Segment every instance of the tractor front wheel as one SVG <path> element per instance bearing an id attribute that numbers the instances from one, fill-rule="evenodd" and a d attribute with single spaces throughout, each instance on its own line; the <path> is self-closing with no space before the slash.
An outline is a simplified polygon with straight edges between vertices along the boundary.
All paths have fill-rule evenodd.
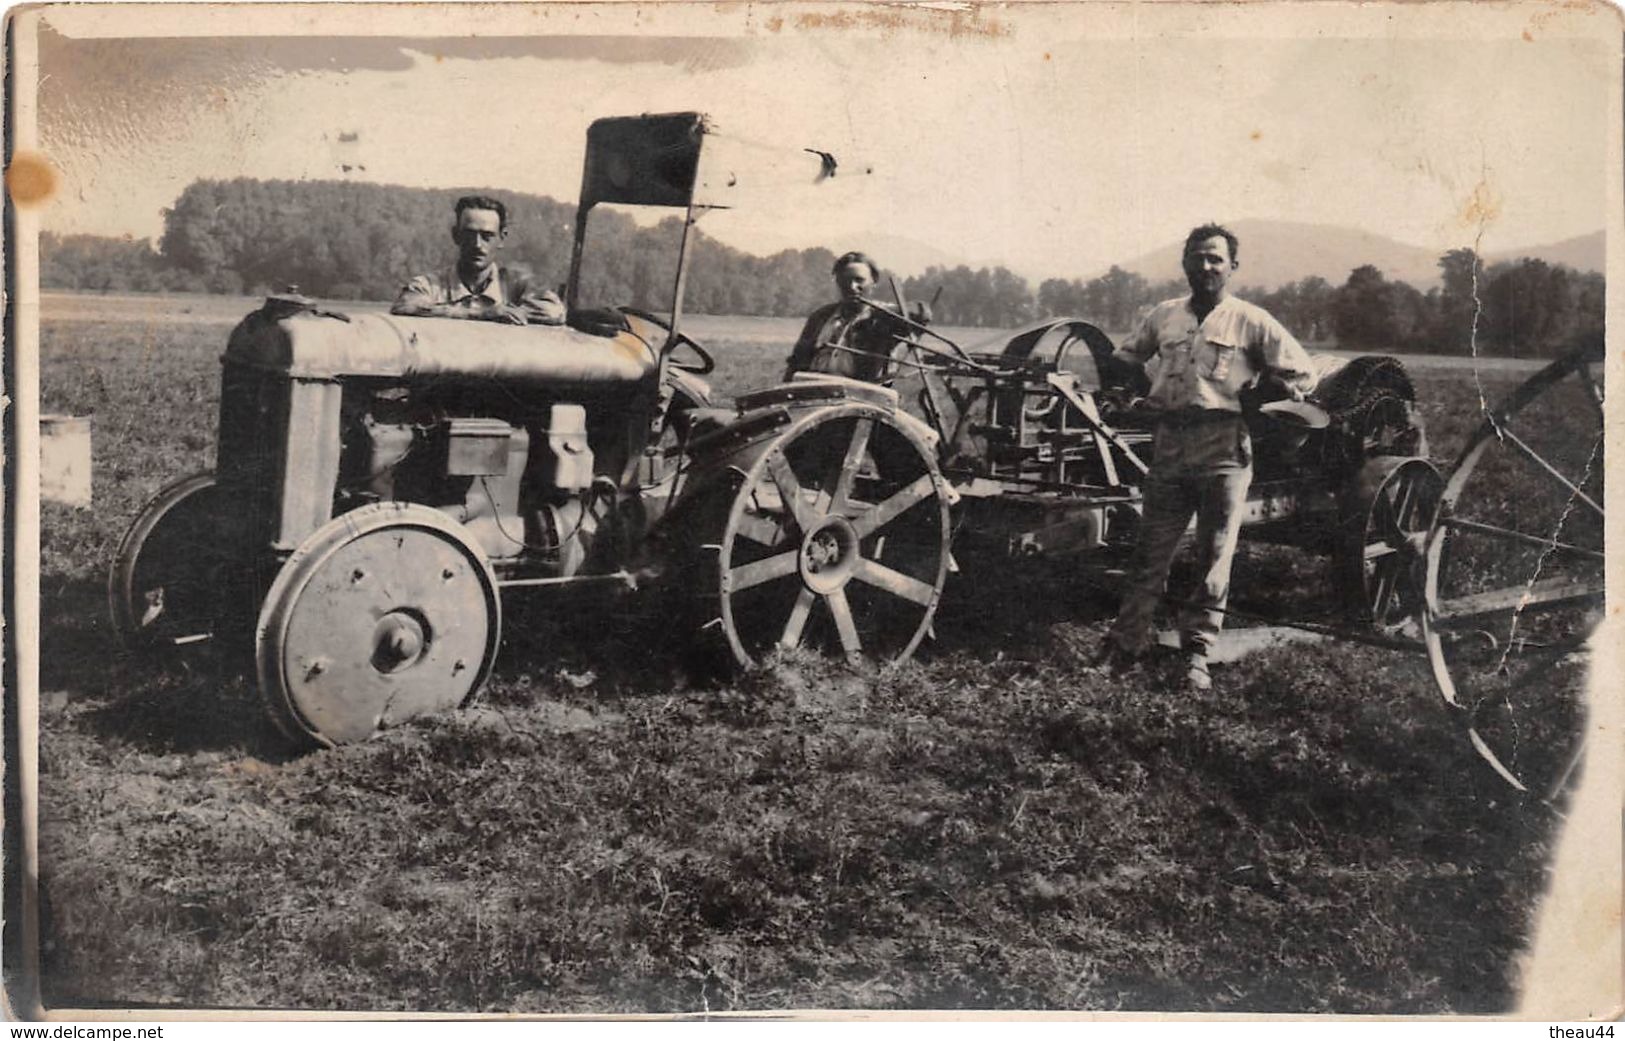
<path id="1" fill-rule="evenodd" d="M 279 572 L 262 608 L 255 638 L 259 690 L 273 722 L 294 741 L 328 746 L 358 741 L 406 719 L 461 706 L 483 685 L 493 665 L 500 634 L 500 602 L 494 574 L 482 550 L 445 514 L 422 505 L 390 502 L 368 506 L 337 517 L 309 536 Z"/>

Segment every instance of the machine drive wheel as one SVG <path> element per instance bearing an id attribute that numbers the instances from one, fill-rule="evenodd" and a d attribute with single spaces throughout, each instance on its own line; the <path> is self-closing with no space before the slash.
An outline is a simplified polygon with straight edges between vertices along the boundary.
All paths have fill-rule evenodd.
<path id="1" fill-rule="evenodd" d="M 1381 457 L 1368 462 L 1357 476 L 1340 564 L 1346 591 L 1346 601 L 1355 607 L 1357 619 L 1387 633 L 1397 631 L 1420 618 L 1424 600 L 1426 538 L 1444 488 L 1444 479 L 1433 465 L 1421 458 Z"/>
<path id="2" fill-rule="evenodd" d="M 261 610 L 256 635 L 256 665 L 261 696 L 274 723 L 293 740 L 329 746 L 363 740 L 379 730 L 411 718 L 460 706 L 483 685 L 493 664 L 500 635 L 500 605 L 495 576 L 482 550 L 445 514 L 421 505 L 389 502 L 368 506 L 337 517 L 310 535 L 280 570 Z"/>
<path id="3" fill-rule="evenodd" d="M 1359 440 L 1357 450 L 1362 460 L 1371 460 L 1381 456 L 1410 456 L 1424 458 L 1428 455 L 1428 445 L 1424 429 L 1416 415 L 1411 401 L 1391 391 L 1384 391 L 1373 395 L 1356 409 L 1358 419 L 1354 426 L 1354 431 Z"/>
<path id="4" fill-rule="evenodd" d="M 847 403 L 812 409 L 784 429 L 742 451 L 732 463 L 732 475 L 709 493 L 717 499 L 697 514 L 715 526 L 710 535 L 702 532 L 698 573 L 708 614 L 703 629 L 720 633 L 736 665 L 752 666 L 774 647 L 808 647 L 847 657 L 900 662 L 913 653 L 929 629 L 947 575 L 950 531 L 947 486 L 925 441 L 885 408 Z"/>
<path id="5" fill-rule="evenodd" d="M 128 647 L 155 648 L 199 642 L 214 637 L 224 600 L 232 586 L 224 574 L 232 559 L 218 531 L 226 502 L 213 473 L 205 471 L 166 486 L 146 506 L 121 541 L 109 574 L 109 608 L 114 631 Z"/>
<path id="6" fill-rule="evenodd" d="M 1602 350 L 1600 342 L 1556 361 L 1522 384 L 1487 416 L 1456 462 L 1427 541 L 1423 633 L 1435 681 L 1446 703 L 1463 712 L 1474 748 L 1502 777 L 1516 786 L 1555 799 L 1581 757 L 1589 635 L 1602 614 L 1604 594 L 1604 503 Z"/>

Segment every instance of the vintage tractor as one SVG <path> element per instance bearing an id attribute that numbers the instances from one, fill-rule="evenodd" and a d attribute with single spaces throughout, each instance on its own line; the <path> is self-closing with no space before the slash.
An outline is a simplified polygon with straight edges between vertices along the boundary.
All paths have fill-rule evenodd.
<path id="1" fill-rule="evenodd" d="M 805 646 L 848 657 L 906 659 L 928 634 L 954 560 L 989 556 L 1110 555 L 1133 545 L 1151 432 L 1105 334 L 1081 319 L 1050 319 L 972 351 L 901 317 L 893 370 L 884 385 L 805 375 L 716 408 L 702 379 L 713 360 L 680 329 L 693 226 L 703 212 L 728 205 L 742 174 L 705 147 L 715 132 L 703 115 L 687 113 L 599 120 L 590 127 L 567 293 L 568 327 L 535 327 L 330 311 L 295 295 L 274 296 L 233 330 L 223 360 L 217 467 L 164 488 L 125 535 L 110 575 L 114 627 L 129 642 L 162 649 L 210 639 L 252 666 L 270 718 L 294 740 L 321 745 L 356 741 L 403 720 L 465 703 L 489 676 L 500 640 L 504 596 L 594 584 L 663 590 L 697 635 L 729 663 L 748 666 L 778 647 Z M 1318 392 L 1308 406 L 1262 400 L 1255 411 L 1256 471 L 1246 528 L 1249 537 L 1299 544 L 1332 555 L 1352 616 L 1380 638 L 1423 645 L 1410 631 L 1428 613 L 1437 669 L 1460 642 L 1434 636 L 1446 615 L 1432 586 L 1451 569 L 1435 521 L 1457 498 L 1430 463 L 1409 377 L 1394 358 L 1323 359 Z M 669 312 L 590 308 L 581 298 L 591 215 L 600 204 L 685 208 Z M 814 150 L 799 177 L 827 179 L 835 163 Z M 1547 547 L 1570 561 L 1600 562 L 1599 550 Z M 1459 519 L 1449 531 L 1458 541 L 1484 528 Z"/>
<path id="2" fill-rule="evenodd" d="M 696 113 L 599 120 L 590 127 L 570 277 L 568 327 L 532 327 L 325 310 L 297 296 L 274 296 L 233 330 L 223 358 L 217 466 L 167 487 L 148 505 L 122 541 L 110 574 L 110 606 L 115 628 L 128 642 L 165 648 L 210 639 L 251 652 L 260 693 L 276 726 L 296 740 L 327 745 L 357 740 L 401 720 L 464 703 L 488 677 L 500 641 L 503 597 L 513 591 L 597 583 L 634 587 L 674 575 L 696 584 L 703 629 L 722 632 L 739 661 L 749 661 L 773 641 L 825 629 L 848 654 L 907 655 L 928 627 L 948 567 L 948 489 L 936 464 L 931 432 L 898 409 L 895 392 L 855 383 L 808 383 L 745 396 L 728 412 L 708 408 L 706 352 L 679 331 L 691 225 L 737 177 L 701 163 L 710 125 Z M 578 294 L 590 212 L 601 203 L 687 207 L 670 316 L 583 307 Z M 791 575 L 800 577 L 792 622 L 763 637 L 755 601 L 769 582 Z M 814 158 L 808 180 L 826 174 Z"/>

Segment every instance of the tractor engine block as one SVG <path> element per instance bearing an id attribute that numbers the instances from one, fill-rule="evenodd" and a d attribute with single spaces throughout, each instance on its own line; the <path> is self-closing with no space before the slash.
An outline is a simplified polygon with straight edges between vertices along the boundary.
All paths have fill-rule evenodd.
<path id="1" fill-rule="evenodd" d="M 508 418 L 486 415 L 451 415 L 411 402 L 401 388 L 376 393 L 353 409 L 347 423 L 339 485 L 338 511 L 378 501 L 414 502 L 441 510 L 464 526 L 493 562 L 521 562 L 553 575 L 572 575 L 584 561 L 606 507 L 596 487 L 593 454 L 588 441 L 585 407 L 572 403 L 554 403 L 538 414 Z"/>

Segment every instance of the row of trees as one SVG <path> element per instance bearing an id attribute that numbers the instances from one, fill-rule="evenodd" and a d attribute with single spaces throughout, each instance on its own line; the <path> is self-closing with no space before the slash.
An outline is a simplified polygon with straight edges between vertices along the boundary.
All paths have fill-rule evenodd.
<path id="1" fill-rule="evenodd" d="M 1487 266 L 1471 249 L 1452 250 L 1440 257 L 1441 285 L 1423 294 L 1405 283 L 1387 281 L 1377 269 L 1366 265 L 1351 273 L 1334 316 L 1334 330 L 1340 342 L 1359 347 L 1391 341 L 1443 353 L 1465 353 L 1476 347 L 1516 356 L 1539 356 L 1580 338 L 1603 334 L 1606 279 L 1598 272 L 1581 272 L 1532 257 Z"/>
<path id="2" fill-rule="evenodd" d="M 1602 334 L 1605 305 L 1605 276 L 1529 258 L 1486 266 L 1472 249 L 1451 250 L 1438 258 L 1442 284 L 1423 292 L 1403 281 L 1390 281 L 1372 264 L 1355 268 L 1341 287 L 1315 275 L 1268 290 L 1242 288 L 1237 294 L 1262 306 L 1306 342 L 1335 342 L 1348 349 L 1464 354 L 1476 349 L 1514 356 L 1546 356 L 1583 337 Z M 1153 282 L 1116 267 L 1089 281 L 1046 279 L 1033 296 L 1021 281 L 1003 270 L 933 269 L 904 283 L 910 299 L 926 296 L 942 285 L 944 302 L 935 309 L 939 320 L 958 325 L 1014 325 L 1033 317 L 1080 315 L 1116 333 L 1128 332 L 1151 304 L 1186 294 L 1186 286 L 1180 281 Z"/>
<path id="3" fill-rule="evenodd" d="M 200 291 L 256 294 L 296 286 L 308 294 L 335 299 L 391 299 L 408 276 L 448 265 L 454 252 L 449 236 L 453 203 L 460 194 L 495 194 L 510 207 L 506 259 L 523 263 L 551 285 L 567 279 L 575 208 L 547 197 L 475 189 L 427 190 L 347 182 L 237 180 L 193 182 L 166 213 L 161 241 L 42 235 L 42 284 L 47 287 L 115 291 Z M 1487 266 L 1471 249 L 1455 249 L 1440 257 L 1441 285 L 1423 292 L 1368 265 L 1355 269 L 1340 287 L 1314 276 L 1266 291 L 1242 290 L 1304 339 L 1360 349 L 1465 353 L 1473 346 L 1502 353 L 1540 355 L 1603 328 L 1604 276 L 1530 258 Z M 1117 267 L 1091 280 L 1046 278 L 1034 293 L 1026 280 L 1006 268 L 933 267 L 900 283 L 908 300 L 931 300 L 939 324 L 1009 328 L 1046 315 L 1080 315 L 1118 334 L 1131 328 L 1147 305 L 1185 293 L 1181 281 L 1153 282 Z M 788 250 L 763 258 L 724 245 L 696 229 L 685 306 L 700 313 L 800 316 L 832 298 L 830 249 Z M 668 309 L 683 221 L 678 217 L 643 226 L 624 213 L 601 208 L 592 216 L 580 300 L 591 305 L 626 304 L 652 310 Z"/>
<path id="4" fill-rule="evenodd" d="M 46 286 L 110 291 L 162 289 L 257 294 L 295 286 L 308 294 L 333 299 L 391 300 L 412 274 L 446 268 L 455 256 L 450 236 L 455 199 L 464 194 L 493 195 L 508 207 L 508 232 L 502 262 L 524 264 L 547 285 L 563 285 L 568 275 L 575 207 L 546 197 L 482 189 L 423 190 L 349 182 L 268 181 L 245 179 L 193 182 L 164 214 L 165 226 L 160 242 L 44 236 L 42 280 Z M 775 315 L 803 314 L 829 297 L 833 253 L 825 248 L 785 252 L 763 258 L 732 249 L 697 230 L 686 298 L 690 308 L 703 312 Z M 583 303 L 624 304 L 654 310 L 669 308 L 683 220 L 671 217 L 653 226 L 640 225 L 626 213 L 600 207 L 592 216 L 581 284 Z"/>
<path id="5" fill-rule="evenodd" d="M 43 288 L 89 290 L 101 292 L 142 292 L 175 291 L 202 288 L 189 273 L 171 264 L 153 249 L 151 241 L 86 235 L 57 235 L 47 232 L 40 235 L 40 281 Z"/>

